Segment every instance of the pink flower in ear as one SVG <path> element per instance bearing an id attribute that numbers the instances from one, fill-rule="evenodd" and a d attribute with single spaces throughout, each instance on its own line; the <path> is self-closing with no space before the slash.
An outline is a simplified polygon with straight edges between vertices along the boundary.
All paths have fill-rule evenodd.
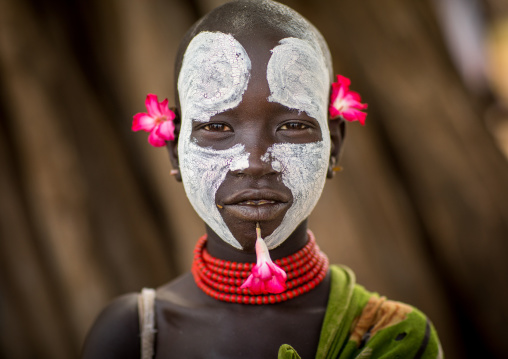
<path id="1" fill-rule="evenodd" d="M 341 116 L 346 120 L 351 121 L 359 121 L 361 125 L 364 125 L 367 114 L 359 110 L 368 108 L 368 104 L 362 104 L 360 95 L 356 92 L 349 90 L 350 80 L 343 76 L 337 74 L 337 82 L 332 83 L 332 91 L 329 109 L 330 115 L 330 119 L 335 119 Z"/>
<path id="2" fill-rule="evenodd" d="M 268 249 L 263 239 L 261 238 L 260 229 L 256 228 L 257 233 L 256 248 L 257 261 L 256 265 L 252 268 L 251 273 L 247 279 L 240 288 L 248 288 L 252 294 L 280 293 L 286 289 L 286 284 L 285 284 L 287 276 L 285 271 L 278 266 L 271 260 Z"/>
<path id="3" fill-rule="evenodd" d="M 150 133 L 147 141 L 154 147 L 160 147 L 165 145 L 167 140 L 168 141 L 174 140 L 174 129 L 175 129 L 173 121 L 175 117 L 175 113 L 169 109 L 167 99 L 159 103 L 156 95 L 148 94 L 145 103 L 147 109 L 147 113 L 138 113 L 133 116 L 132 130 L 135 131 L 143 130 Z"/>

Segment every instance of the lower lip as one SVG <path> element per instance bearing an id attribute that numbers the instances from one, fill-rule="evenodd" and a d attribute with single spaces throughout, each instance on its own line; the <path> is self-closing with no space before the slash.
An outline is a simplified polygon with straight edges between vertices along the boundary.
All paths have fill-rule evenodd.
<path id="1" fill-rule="evenodd" d="M 276 219 L 285 213 L 288 203 L 277 202 L 275 203 L 271 203 L 259 205 L 251 205 L 241 204 L 225 205 L 224 210 L 230 215 L 241 220 L 252 221 L 268 221 Z"/>

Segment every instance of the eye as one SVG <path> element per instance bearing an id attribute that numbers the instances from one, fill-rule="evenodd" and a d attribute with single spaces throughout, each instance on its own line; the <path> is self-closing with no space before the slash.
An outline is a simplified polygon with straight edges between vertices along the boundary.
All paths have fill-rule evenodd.
<path id="1" fill-rule="evenodd" d="M 201 128 L 207 131 L 218 132 L 232 132 L 232 128 L 222 123 L 210 123 L 205 125 Z"/>
<path id="2" fill-rule="evenodd" d="M 300 122 L 292 121 L 294 122 L 289 122 L 282 124 L 279 128 L 279 130 L 304 130 L 309 128 L 310 126 L 307 124 Z"/>

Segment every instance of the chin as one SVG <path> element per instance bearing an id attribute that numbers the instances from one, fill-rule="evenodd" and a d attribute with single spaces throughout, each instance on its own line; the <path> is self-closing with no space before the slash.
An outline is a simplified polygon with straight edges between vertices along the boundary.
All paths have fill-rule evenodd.
<path id="1" fill-rule="evenodd" d="M 274 232 L 276 228 L 280 226 L 283 218 L 277 220 L 267 221 L 238 221 L 230 226 L 229 221 L 225 221 L 232 234 L 241 246 L 243 251 L 255 253 L 255 244 L 257 239 L 256 234 L 256 223 L 259 222 L 261 229 L 261 235 L 263 239 L 268 236 Z"/>

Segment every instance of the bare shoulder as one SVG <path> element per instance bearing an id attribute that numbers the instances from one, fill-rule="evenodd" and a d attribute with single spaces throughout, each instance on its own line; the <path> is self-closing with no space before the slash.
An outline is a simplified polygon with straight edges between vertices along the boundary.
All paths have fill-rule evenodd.
<path id="1" fill-rule="evenodd" d="M 83 349 L 82 358 L 87 359 L 92 358 L 96 359 L 105 358 L 122 358 L 127 359 L 140 357 L 139 325 L 137 304 L 138 298 L 138 293 L 132 293 L 119 297 L 114 300 L 100 313 L 88 334 Z"/>
<path id="2" fill-rule="evenodd" d="M 198 288 L 191 273 L 186 273 L 174 279 L 168 283 L 162 286 L 157 289 L 157 295 L 158 305 L 165 307 L 166 304 L 171 304 L 177 307 L 183 308 L 207 305 L 211 305 L 217 301 L 206 295 L 203 291 Z"/>

